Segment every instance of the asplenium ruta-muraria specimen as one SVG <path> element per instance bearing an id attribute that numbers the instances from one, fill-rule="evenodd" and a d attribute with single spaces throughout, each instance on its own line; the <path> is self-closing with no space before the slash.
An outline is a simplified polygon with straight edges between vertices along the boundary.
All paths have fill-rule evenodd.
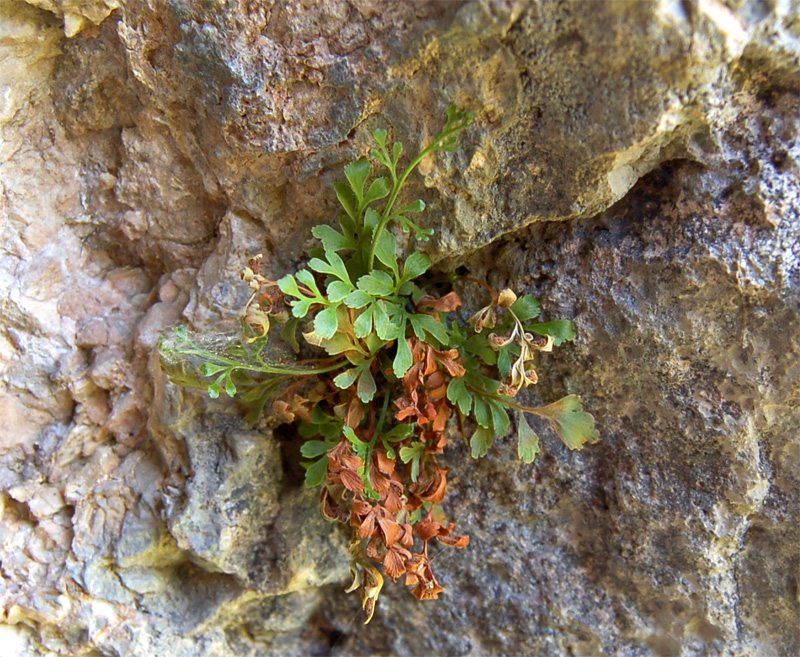
<path id="1" fill-rule="evenodd" d="M 419 600 L 435 599 L 443 590 L 432 569 L 427 546 L 434 539 L 453 548 L 466 548 L 469 538 L 457 534 L 440 507 L 446 495 L 448 469 L 438 463 L 448 441 L 447 430 L 450 419 L 470 445 L 473 458 L 484 457 L 496 437 L 508 434 L 515 414 L 519 458 L 531 464 L 540 450 L 539 439 L 526 419 L 526 414 L 546 419 L 571 450 L 598 439 L 592 416 L 582 410 L 580 398 L 572 394 L 546 406 L 530 407 L 516 401 L 518 391 L 537 382 L 536 353 L 549 351 L 574 338 L 572 323 L 563 319 L 538 324 L 539 303 L 531 294 L 518 296 L 510 288 L 497 292 L 484 282 L 456 276 L 430 276 L 431 259 L 420 250 L 399 258 L 394 229 L 413 233 L 417 243 L 426 242 L 434 231 L 420 227 L 413 218 L 426 208 L 422 201 L 401 198 L 404 183 L 424 157 L 457 148 L 456 135 L 471 124 L 471 115 L 450 106 L 443 131 L 404 168 L 402 143 L 388 143 L 386 130 L 375 130 L 371 160 L 362 158 L 343 168 L 346 180 L 333 185 L 343 210 L 336 228 L 321 223 L 311 231 L 322 245 L 312 252 L 306 268 L 273 282 L 260 272 L 260 256 L 251 260 L 242 277 L 253 293 L 243 312 L 242 335 L 227 339 L 193 336 L 181 327 L 159 343 L 163 363 L 175 383 L 205 389 L 212 398 L 224 393 L 248 403 L 250 421 L 256 422 L 265 410 L 296 424 L 306 468 L 306 486 L 320 488 L 321 511 L 326 518 L 347 525 L 352 532 L 352 583 L 348 591 L 359 590 L 368 622 L 384 582 L 379 568 L 394 581 L 401 577 Z M 454 285 L 481 285 L 487 302 L 462 324 L 453 314 L 463 305 Z M 301 360 L 279 355 L 281 343 L 313 357 Z"/>

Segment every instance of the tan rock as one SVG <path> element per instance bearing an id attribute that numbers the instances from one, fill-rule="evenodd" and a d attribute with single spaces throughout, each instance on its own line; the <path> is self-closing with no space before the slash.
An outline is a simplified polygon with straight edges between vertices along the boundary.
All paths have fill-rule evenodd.
<path id="1" fill-rule="evenodd" d="M 26 0 L 29 4 L 52 12 L 63 19 L 65 36 L 73 37 L 86 27 L 87 23 L 97 25 L 107 18 L 112 12 L 120 6 L 119 0 L 96 0 L 87 2 L 86 0 Z"/>
<path id="2" fill-rule="evenodd" d="M 535 3 L 487 0 L 472 2 L 244 2 L 31 0 L 0 3 L 0 558 L 2 562 L 0 646 L 10 654 L 251 655 L 363 654 L 716 655 L 797 654 L 798 400 L 798 89 L 800 18 L 793 2 Z M 154 349 L 163 330 L 185 321 L 208 333 L 235 326 L 247 291 L 237 277 L 248 256 L 262 252 L 271 277 L 295 270 L 310 245 L 309 228 L 338 212 L 328 183 L 341 177 L 341 165 L 369 151 L 372 130 L 385 126 L 413 152 L 437 131 L 450 101 L 472 110 L 477 120 L 458 151 L 425 159 L 407 191 L 429 204 L 423 220 L 438 231 L 429 251 L 436 260 L 458 262 L 497 287 L 542 295 L 544 317 L 574 317 L 579 337 L 563 354 L 542 356 L 543 395 L 579 392 L 599 420 L 603 439 L 591 453 L 563 454 L 541 437 L 551 456 L 522 468 L 503 447 L 476 465 L 452 441 L 453 509 L 473 537 L 469 550 L 441 564 L 451 595 L 446 604 L 424 608 L 391 591 L 367 633 L 354 625 L 352 608 L 328 587 L 345 580 L 347 559 L 342 538 L 317 516 L 316 501 L 294 478 L 293 437 L 245 426 L 234 403 L 210 401 L 167 382 Z"/>

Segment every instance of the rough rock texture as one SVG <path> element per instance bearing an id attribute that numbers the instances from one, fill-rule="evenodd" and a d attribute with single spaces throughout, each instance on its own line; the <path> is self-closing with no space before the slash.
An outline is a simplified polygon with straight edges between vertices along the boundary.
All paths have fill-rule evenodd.
<path id="1" fill-rule="evenodd" d="M 791 0 L 671 2 L 325 2 L 0 0 L 0 567 L 0 653 L 12 655 L 501 655 L 787 655 L 800 653 L 800 438 L 800 342 L 795 328 L 800 320 L 800 10 Z M 163 379 L 153 352 L 159 333 L 180 321 L 209 332 L 231 326 L 247 296 L 236 276 L 247 256 L 262 251 L 276 276 L 294 267 L 309 244 L 309 226 L 333 218 L 332 182 L 344 162 L 365 151 L 371 130 L 386 124 L 411 152 L 439 128 L 444 107 L 454 100 L 477 116 L 461 151 L 424 162 L 413 184 L 429 205 L 426 221 L 438 231 L 431 255 L 493 283 L 542 296 L 547 316 L 575 317 L 579 339 L 550 359 L 536 396 L 546 400 L 577 392 L 597 417 L 603 442 L 573 454 L 550 436 L 535 466 L 516 463 L 513 435 L 477 464 L 454 443 L 449 506 L 473 542 L 436 566 L 449 592 L 439 603 L 419 604 L 399 586 L 388 587 L 372 625 L 361 627 L 357 600 L 341 593 L 347 572 L 346 539 L 318 516 L 315 499 L 298 480 L 296 442 L 290 434 L 248 429 L 235 406 L 180 391 Z"/>

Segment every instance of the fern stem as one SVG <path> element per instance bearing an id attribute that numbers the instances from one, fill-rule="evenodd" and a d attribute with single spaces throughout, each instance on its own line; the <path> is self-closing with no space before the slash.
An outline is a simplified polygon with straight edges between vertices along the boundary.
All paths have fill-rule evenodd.
<path id="1" fill-rule="evenodd" d="M 388 409 L 389 403 L 391 396 L 392 387 L 389 386 L 385 396 L 380 416 L 374 433 L 368 445 L 366 453 L 366 458 L 364 474 L 364 479 L 367 489 L 372 492 L 376 492 L 372 489 L 370 477 L 370 471 L 373 451 L 378 438 L 381 434 Z"/>
<path id="2" fill-rule="evenodd" d="M 454 127 L 447 131 L 443 132 L 416 157 L 406 169 L 400 178 L 396 180 L 391 194 L 382 214 L 382 218 L 375 231 L 368 259 L 368 269 L 372 271 L 376 248 L 383 231 L 392 217 L 391 211 L 401 189 L 410 174 L 426 156 L 435 150 L 444 141 L 467 126 L 462 124 Z"/>
<path id="3" fill-rule="evenodd" d="M 484 397 L 488 397 L 516 410 L 533 414 L 541 417 L 550 418 L 549 414 L 545 412 L 546 406 L 542 407 L 531 407 L 519 404 L 511 400 L 507 397 L 474 388 L 473 386 L 467 385 L 466 388 L 476 394 Z"/>
<path id="4" fill-rule="evenodd" d="M 343 364 L 341 361 L 330 365 L 316 368 L 285 368 L 266 364 L 262 365 L 242 361 L 219 355 L 209 351 L 195 347 L 190 349 L 176 349 L 177 352 L 185 355 L 196 356 L 204 359 L 210 362 L 215 361 L 235 369 L 243 370 L 267 374 L 279 374 L 297 376 L 311 375 L 325 373 L 340 368 Z"/>

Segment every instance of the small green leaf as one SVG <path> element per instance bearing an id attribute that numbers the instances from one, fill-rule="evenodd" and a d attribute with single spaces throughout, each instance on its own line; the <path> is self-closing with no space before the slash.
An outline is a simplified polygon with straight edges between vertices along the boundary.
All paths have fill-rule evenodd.
<path id="1" fill-rule="evenodd" d="M 397 352 L 393 362 L 393 369 L 395 376 L 401 379 L 413 365 L 413 356 L 406 339 L 404 339 L 405 333 L 405 321 L 401 330 L 401 336 L 397 341 Z"/>
<path id="2" fill-rule="evenodd" d="M 298 281 L 310 289 L 315 294 L 318 299 L 322 297 L 313 275 L 310 271 L 304 269 L 297 272 L 295 275 Z"/>
<path id="3" fill-rule="evenodd" d="M 332 275 L 344 282 L 348 283 L 352 286 L 347 269 L 339 255 L 333 252 L 326 253 L 327 261 L 318 258 L 314 258 L 309 261 L 309 267 L 315 271 Z"/>
<path id="4" fill-rule="evenodd" d="M 500 436 L 505 436 L 510 428 L 510 421 L 507 410 L 503 404 L 495 399 L 490 398 L 487 400 L 490 407 L 492 419 L 492 425 L 495 435 Z"/>
<path id="5" fill-rule="evenodd" d="M 355 290 L 342 300 L 346 306 L 350 308 L 361 308 L 367 305 L 373 301 L 373 297 L 362 290 Z"/>
<path id="6" fill-rule="evenodd" d="M 495 365 L 497 361 L 497 353 L 488 345 L 488 338 L 486 333 L 480 333 L 472 336 L 464 341 L 464 349 L 470 354 L 478 357 L 488 365 Z"/>
<path id="7" fill-rule="evenodd" d="M 373 136 L 378 143 L 382 146 L 385 146 L 387 135 L 387 130 L 380 128 L 373 131 Z"/>
<path id="8" fill-rule="evenodd" d="M 415 430 L 413 425 L 407 422 L 400 423 L 383 435 L 383 439 L 389 442 L 398 442 L 407 438 L 414 434 Z"/>
<path id="9" fill-rule="evenodd" d="M 225 380 L 225 391 L 228 396 L 232 398 L 236 395 L 237 389 L 231 378 L 230 374 L 229 372 Z"/>
<path id="10" fill-rule="evenodd" d="M 386 343 L 378 337 L 376 333 L 373 332 L 364 338 L 367 348 L 367 352 L 371 354 L 375 354 L 380 350 L 382 350 Z"/>
<path id="11" fill-rule="evenodd" d="M 371 168 L 368 161 L 364 158 L 351 163 L 344 167 L 344 171 L 353 191 L 360 201 L 363 197 L 363 190 Z"/>
<path id="12" fill-rule="evenodd" d="M 369 365 L 362 368 L 362 373 L 357 388 L 357 393 L 361 401 L 366 404 L 370 402 L 373 398 L 377 389 L 374 378 L 369 368 Z"/>
<path id="13" fill-rule="evenodd" d="M 403 463 L 407 463 L 417 455 L 419 447 L 422 446 L 424 447 L 423 443 L 415 442 L 408 446 L 400 448 L 400 459 Z"/>
<path id="14" fill-rule="evenodd" d="M 353 243 L 353 248 L 355 248 L 356 221 L 346 214 L 341 214 L 338 218 L 339 224 L 342 230 L 342 232 L 347 238 L 347 239 Z"/>
<path id="15" fill-rule="evenodd" d="M 342 206 L 351 219 L 356 223 L 358 220 L 358 200 L 352 189 L 347 184 L 340 182 L 334 182 L 333 186 L 339 201 Z"/>
<path id="16" fill-rule="evenodd" d="M 245 403 L 247 408 L 245 416 L 246 421 L 251 427 L 255 427 L 262 415 L 268 399 L 268 395 L 264 394 L 251 396 L 252 392 L 259 392 L 258 391 L 247 391 L 239 398 Z"/>
<path id="17" fill-rule="evenodd" d="M 413 482 L 417 481 L 419 475 L 420 465 L 420 461 L 425 452 L 425 444 L 421 442 L 413 442 L 410 446 L 402 447 L 399 451 L 399 456 L 403 463 L 412 463 L 411 477 Z"/>
<path id="18" fill-rule="evenodd" d="M 410 281 L 406 281 L 398 288 L 398 294 L 402 296 L 411 297 L 416 304 L 424 294 L 424 291 L 419 288 L 416 284 Z"/>
<path id="19" fill-rule="evenodd" d="M 278 280 L 279 289 L 285 294 L 297 298 L 301 298 L 304 296 L 300 292 L 296 281 L 293 275 L 288 274 Z"/>
<path id="20" fill-rule="evenodd" d="M 399 278 L 396 250 L 397 247 L 394 235 L 389 230 L 384 230 L 381 234 L 376 245 L 375 254 L 379 261 L 391 269 L 395 276 Z"/>
<path id="21" fill-rule="evenodd" d="M 363 233 L 371 238 L 374 236 L 375 231 L 381 220 L 381 216 L 372 208 L 368 208 L 364 215 L 364 229 Z"/>
<path id="22" fill-rule="evenodd" d="M 523 413 L 519 411 L 518 432 L 518 453 L 519 457 L 524 463 L 529 464 L 533 463 L 536 456 L 540 451 L 538 435 L 534 432 L 528 423 Z"/>
<path id="23" fill-rule="evenodd" d="M 312 230 L 312 234 L 322 242 L 325 251 L 335 252 L 341 250 L 355 248 L 355 243 L 350 239 L 330 226 L 324 224 L 315 226 Z"/>
<path id="24" fill-rule="evenodd" d="M 343 423 L 340 421 L 337 423 L 331 423 L 321 426 L 319 432 L 326 440 L 333 441 L 337 440 L 341 436 Z"/>
<path id="25" fill-rule="evenodd" d="M 403 280 L 411 280 L 418 277 L 427 271 L 433 263 L 428 256 L 419 252 L 415 252 L 406 259 L 403 272 Z"/>
<path id="26" fill-rule="evenodd" d="M 559 346 L 565 341 L 569 341 L 574 340 L 575 336 L 574 330 L 572 322 L 565 320 L 554 320 L 549 322 L 531 325 L 527 330 L 543 335 L 553 336 L 555 346 Z"/>
<path id="27" fill-rule="evenodd" d="M 329 460 L 328 456 L 326 455 L 313 463 L 307 468 L 305 476 L 305 486 L 309 488 L 313 488 L 323 483 L 327 475 L 327 468 Z"/>
<path id="28" fill-rule="evenodd" d="M 462 347 L 465 337 L 465 336 L 461 329 L 457 323 L 453 323 L 450 328 L 450 344 L 455 347 Z"/>
<path id="29" fill-rule="evenodd" d="M 573 395 L 569 395 L 559 400 L 542 408 L 537 409 L 537 414 L 550 420 L 558 434 L 570 450 L 581 449 L 586 442 L 596 442 L 599 438 L 599 433 L 595 427 L 595 421 L 593 416 L 582 409 L 582 403 L 580 397 Z"/>
<path id="30" fill-rule="evenodd" d="M 394 290 L 394 286 L 391 277 L 385 272 L 376 270 L 359 278 L 357 283 L 357 287 L 365 292 L 374 296 L 390 296 Z"/>
<path id="31" fill-rule="evenodd" d="M 320 436 L 319 427 L 316 425 L 311 423 L 304 420 L 300 420 L 300 424 L 297 428 L 297 432 L 304 438 L 309 438 L 312 436 Z M 313 419 L 314 415 L 314 411 L 312 411 L 311 416 Z"/>
<path id="32" fill-rule="evenodd" d="M 358 377 L 361 370 L 358 368 L 350 368 L 341 373 L 334 378 L 333 381 L 336 386 L 342 389 L 346 389 L 353 385 Z"/>
<path id="33" fill-rule="evenodd" d="M 395 168 L 385 151 L 385 148 L 380 150 L 376 149 L 371 149 L 370 153 L 372 157 L 377 160 L 390 170 L 390 172 L 397 174 Z"/>
<path id="34" fill-rule="evenodd" d="M 455 137 L 451 137 L 446 141 L 441 144 L 437 150 L 441 150 L 451 152 L 455 151 L 460 145 Z"/>
<path id="35" fill-rule="evenodd" d="M 367 447 L 367 443 L 364 442 L 357 437 L 353 428 L 345 425 L 342 429 L 343 434 L 347 439 L 353 446 L 356 451 L 363 451 Z"/>
<path id="36" fill-rule="evenodd" d="M 511 369 L 510 346 L 508 346 L 497 351 L 497 366 L 500 376 L 504 379 L 509 376 Z"/>
<path id="37" fill-rule="evenodd" d="M 363 199 L 362 207 L 363 207 L 377 200 L 384 198 L 390 193 L 391 189 L 390 185 L 387 179 L 383 177 L 379 177 L 372 182 L 366 194 Z"/>
<path id="38" fill-rule="evenodd" d="M 337 331 L 332 338 L 328 340 L 322 345 L 326 352 L 331 355 L 336 355 L 342 353 L 352 352 L 354 348 L 351 338 L 349 336 Z"/>
<path id="39" fill-rule="evenodd" d="M 474 411 L 476 420 L 480 427 L 487 429 L 491 428 L 491 411 L 484 397 L 476 396 L 474 401 L 475 409 Z"/>
<path id="40" fill-rule="evenodd" d="M 453 378 L 448 385 L 447 394 L 447 398 L 452 404 L 457 404 L 460 412 L 464 415 L 468 415 L 472 406 L 472 396 L 466 387 L 466 383 L 463 378 Z"/>
<path id="41" fill-rule="evenodd" d="M 437 340 L 442 345 L 447 345 L 449 338 L 446 328 L 441 321 L 435 319 L 433 316 L 424 314 L 411 314 L 409 318 L 415 333 L 420 340 L 426 340 L 425 333 L 429 334 Z"/>
<path id="42" fill-rule="evenodd" d="M 411 222 L 408 222 L 414 230 L 416 240 L 422 242 L 428 241 L 433 236 L 434 232 L 433 228 L 424 229 Z"/>
<path id="43" fill-rule="evenodd" d="M 382 340 L 389 341 L 396 339 L 400 333 L 400 327 L 390 321 L 388 316 L 383 306 L 384 302 L 380 301 L 373 305 L 374 311 L 374 319 L 375 331 Z"/>
<path id="44" fill-rule="evenodd" d="M 356 319 L 354 323 L 354 331 L 357 338 L 366 338 L 372 331 L 374 305 L 369 307 L 360 315 Z"/>
<path id="45" fill-rule="evenodd" d="M 415 314 L 410 314 L 409 317 L 414 332 L 418 339 L 424 341 L 426 338 L 425 331 L 419 316 Z"/>
<path id="46" fill-rule="evenodd" d="M 420 213 L 424 211 L 426 204 L 420 199 L 415 200 L 415 201 L 398 211 L 398 214 L 413 213 Z"/>
<path id="47" fill-rule="evenodd" d="M 209 396 L 213 399 L 217 399 L 220 394 L 220 381 L 218 380 L 211 384 L 208 388 L 208 392 Z"/>
<path id="48" fill-rule="evenodd" d="M 299 318 L 303 318 L 307 316 L 309 312 L 310 307 L 314 300 L 310 298 L 305 298 L 298 301 L 293 302 L 292 307 L 292 313 L 294 317 Z"/>
<path id="49" fill-rule="evenodd" d="M 329 283 L 327 287 L 327 299 L 333 303 L 337 303 L 344 300 L 351 293 L 352 289 L 351 285 L 342 281 L 336 280 Z"/>
<path id="50" fill-rule="evenodd" d="M 466 127 L 472 123 L 472 115 L 469 111 L 461 110 L 456 104 L 450 104 L 446 110 L 447 120 L 443 132 L 453 129 L 459 130 Z M 462 122 L 463 122 L 463 125 L 456 125 Z"/>
<path id="51" fill-rule="evenodd" d="M 511 307 L 512 312 L 516 315 L 519 320 L 523 322 L 534 318 L 538 316 L 540 311 L 540 306 L 538 300 L 532 295 L 527 294 L 518 298 Z"/>
<path id="52" fill-rule="evenodd" d="M 300 451 L 303 457 L 311 459 L 316 458 L 326 453 L 335 447 L 335 443 L 325 442 L 317 440 L 309 440 L 302 444 Z"/>
<path id="53" fill-rule="evenodd" d="M 379 302 L 386 311 L 390 319 L 398 324 L 398 329 L 400 324 L 408 314 L 405 309 L 403 304 L 391 302 L 387 300 L 380 300 Z"/>
<path id="54" fill-rule="evenodd" d="M 494 433 L 489 429 L 479 426 L 470 439 L 471 453 L 473 458 L 482 458 L 487 454 L 493 443 Z"/>
<path id="55" fill-rule="evenodd" d="M 221 365 L 215 364 L 208 362 L 204 362 L 200 367 L 200 373 L 204 376 L 212 376 L 227 369 L 229 366 L 225 365 Z"/>
<path id="56" fill-rule="evenodd" d="M 425 206 L 422 201 L 418 201 L 395 213 L 391 216 L 401 222 L 401 226 L 404 233 L 408 233 L 410 229 L 413 231 L 417 240 L 423 242 L 427 241 L 434 233 L 434 229 L 424 229 L 418 225 L 404 214 L 406 212 L 412 213 L 422 211 Z"/>
<path id="57" fill-rule="evenodd" d="M 319 435 L 325 438 L 327 442 L 333 442 L 338 441 L 342 433 L 343 421 L 336 417 L 325 413 L 319 406 L 315 406 L 311 412 L 311 422 L 306 422 L 301 420 L 298 430 L 301 435 L 306 438 Z"/>
<path id="58" fill-rule="evenodd" d="M 396 142 L 393 144 L 392 155 L 392 160 L 395 165 L 397 164 L 402 154 L 403 150 L 403 144 L 400 142 Z"/>
<path id="59" fill-rule="evenodd" d="M 314 319 L 314 329 L 318 336 L 326 340 L 328 340 L 334 336 L 338 328 L 337 310 L 338 305 L 332 305 L 319 312 Z"/>
<path id="60" fill-rule="evenodd" d="M 301 318 L 307 315 L 312 303 L 324 301 L 321 299 L 317 299 L 307 296 L 300 291 L 295 277 L 291 275 L 287 275 L 279 280 L 278 284 L 281 290 L 288 296 L 296 297 L 299 300 L 292 303 L 292 313 L 296 318 Z M 306 270 L 302 270 L 296 273 L 297 279 L 316 292 L 318 298 L 320 295 L 312 274 Z"/>
<path id="61" fill-rule="evenodd" d="M 295 353 L 299 353 L 299 344 L 296 335 L 296 331 L 299 321 L 297 318 L 292 318 L 287 321 L 282 328 L 280 334 L 281 338 L 290 345 Z"/>

